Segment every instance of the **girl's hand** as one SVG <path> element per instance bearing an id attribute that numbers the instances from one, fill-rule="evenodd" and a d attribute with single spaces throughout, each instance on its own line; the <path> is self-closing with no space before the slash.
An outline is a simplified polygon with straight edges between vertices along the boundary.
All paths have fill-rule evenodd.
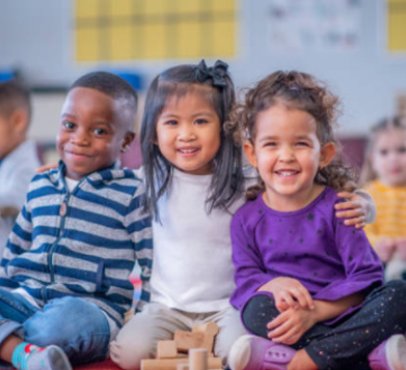
<path id="1" fill-rule="evenodd" d="M 284 277 L 279 277 L 273 279 L 262 286 L 257 290 L 262 291 L 268 291 L 272 293 L 275 301 L 275 305 L 278 310 L 282 312 L 290 308 L 295 308 L 300 307 L 308 309 L 314 309 L 314 304 L 313 300 L 307 289 L 297 280 L 292 278 Z"/>
<path id="2" fill-rule="evenodd" d="M 290 308 L 279 315 L 273 320 L 267 324 L 268 336 L 272 341 L 288 345 L 291 345 L 297 342 L 317 321 L 314 316 L 313 312 L 314 311 L 300 307 L 298 308 Z"/>
<path id="3" fill-rule="evenodd" d="M 41 166 L 36 169 L 36 173 L 42 173 L 55 168 L 57 167 L 57 164 L 46 164 L 42 166 Z"/>
<path id="4" fill-rule="evenodd" d="M 385 237 L 381 238 L 375 243 L 374 248 L 379 257 L 383 262 L 387 262 L 391 259 L 397 248 L 396 247 L 396 243 L 394 239 Z"/>
<path id="5" fill-rule="evenodd" d="M 406 238 L 398 238 L 396 241 L 396 251 L 398 256 L 404 261 L 406 261 Z"/>
<path id="6" fill-rule="evenodd" d="M 345 218 L 344 224 L 350 226 L 354 226 L 357 228 L 361 228 L 365 226 L 366 221 L 367 217 L 371 212 L 371 205 L 372 200 L 361 196 L 356 193 L 346 192 L 343 191 L 337 194 L 340 198 L 344 198 L 346 201 L 335 204 L 336 216 L 340 218 Z"/>

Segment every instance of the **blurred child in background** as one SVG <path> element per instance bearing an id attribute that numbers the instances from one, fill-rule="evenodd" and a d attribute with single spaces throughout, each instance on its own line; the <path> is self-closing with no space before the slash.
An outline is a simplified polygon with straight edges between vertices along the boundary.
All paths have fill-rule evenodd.
<path id="1" fill-rule="evenodd" d="M 5 245 L 17 215 L 24 203 L 30 180 L 34 174 L 36 169 L 40 164 L 35 143 L 27 139 L 27 134 L 31 117 L 31 108 L 29 91 L 21 84 L 13 79 L 5 82 L 0 82 L 0 257 L 2 256 Z"/>
<path id="2" fill-rule="evenodd" d="M 370 241 L 383 262 L 386 263 L 385 274 L 386 280 L 402 278 L 406 280 L 406 117 L 395 116 L 381 121 L 372 128 L 369 144 L 367 148 L 366 161 L 361 176 L 361 181 L 374 199 L 376 206 L 377 214 L 375 222 L 366 226 L 365 230 Z"/>

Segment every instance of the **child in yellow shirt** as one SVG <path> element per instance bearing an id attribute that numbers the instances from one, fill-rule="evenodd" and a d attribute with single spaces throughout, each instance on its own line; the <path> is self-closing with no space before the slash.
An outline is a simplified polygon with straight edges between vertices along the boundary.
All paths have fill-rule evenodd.
<path id="1" fill-rule="evenodd" d="M 386 281 L 401 278 L 406 279 L 406 117 L 394 117 L 380 122 L 372 128 L 370 141 L 367 151 L 367 156 L 361 179 L 366 185 L 366 189 L 374 199 L 377 213 L 375 222 L 367 225 L 365 230 L 371 243 L 382 260 L 386 264 L 385 273 Z"/>

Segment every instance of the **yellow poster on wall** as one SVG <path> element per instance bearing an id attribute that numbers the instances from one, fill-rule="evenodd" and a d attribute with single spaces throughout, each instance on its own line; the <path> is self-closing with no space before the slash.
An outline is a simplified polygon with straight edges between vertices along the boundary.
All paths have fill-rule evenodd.
<path id="1" fill-rule="evenodd" d="M 75 20 L 74 24 L 75 44 L 75 60 L 80 61 L 114 61 L 142 59 L 169 59 L 208 57 L 233 57 L 236 52 L 236 0 L 81 0 L 75 0 Z"/>
<path id="2" fill-rule="evenodd" d="M 387 46 L 389 51 L 394 52 L 406 52 L 406 0 L 387 0 Z"/>

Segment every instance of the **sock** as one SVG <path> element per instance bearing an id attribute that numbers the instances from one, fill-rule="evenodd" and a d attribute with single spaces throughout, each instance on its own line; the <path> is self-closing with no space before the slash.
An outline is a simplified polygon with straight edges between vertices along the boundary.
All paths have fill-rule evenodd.
<path id="1" fill-rule="evenodd" d="M 25 369 L 27 366 L 27 360 L 30 354 L 36 352 L 43 350 L 43 348 L 26 342 L 23 342 L 18 345 L 15 348 L 12 354 L 12 365 L 18 369 Z"/>

